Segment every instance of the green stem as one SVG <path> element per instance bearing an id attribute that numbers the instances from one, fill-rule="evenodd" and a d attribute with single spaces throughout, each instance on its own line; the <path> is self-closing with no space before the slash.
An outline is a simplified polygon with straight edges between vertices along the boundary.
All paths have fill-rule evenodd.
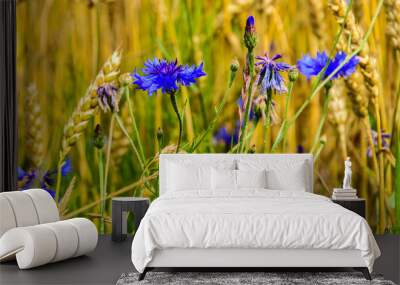
<path id="1" fill-rule="evenodd" d="M 240 146 L 241 145 L 237 144 L 233 146 L 228 152 L 229 153 L 234 153 L 238 151 Z M 252 128 L 248 133 L 245 138 L 246 141 L 250 139 L 254 133 L 255 129 L 256 128 Z"/>
<path id="2" fill-rule="evenodd" d="M 109 170 L 109 166 L 111 154 L 112 141 L 114 128 L 115 118 L 115 114 L 113 114 L 111 118 L 109 130 L 107 147 L 106 162 L 105 168 L 104 183 L 104 187 L 105 191 L 107 191 L 108 177 Z"/>
<path id="3" fill-rule="evenodd" d="M 317 131 L 314 138 L 313 143 L 311 150 L 311 153 L 315 153 L 314 152 L 318 146 L 320 141 L 320 138 L 324 124 L 326 120 L 328 114 L 328 110 L 330 98 L 329 89 L 328 90 L 327 88 L 326 93 L 324 100 L 323 110 L 322 114 Z"/>
<path id="4" fill-rule="evenodd" d="M 60 158 L 57 167 L 57 179 L 56 188 L 55 201 L 57 206 L 58 206 L 58 202 L 60 197 L 60 191 L 62 175 L 61 174 L 61 169 L 63 165 L 63 160 L 60 154 Z"/>
<path id="5" fill-rule="evenodd" d="M 100 234 L 104 234 L 104 218 L 105 202 L 105 198 L 106 196 L 104 186 L 104 175 L 103 156 L 103 151 L 102 149 L 98 149 L 98 166 L 99 174 L 100 194 L 101 201 L 100 206 Z"/>
<path id="6" fill-rule="evenodd" d="M 117 113 L 115 113 L 115 117 L 119 125 L 119 126 L 127 138 L 138 160 L 140 165 L 141 170 L 143 170 L 144 166 L 144 162 L 143 162 L 139 153 L 133 141 L 125 127 L 122 120 Z"/>
<path id="7" fill-rule="evenodd" d="M 127 87 L 124 87 L 124 91 L 126 98 L 128 106 L 129 112 L 132 122 L 133 130 L 135 135 L 142 161 L 145 161 L 145 157 L 143 147 L 138 129 L 136 121 L 134 114 L 129 91 L 129 87 L 125 86 Z"/>
<path id="8" fill-rule="evenodd" d="M 251 76 L 249 87 L 247 91 L 247 96 L 245 112 L 244 120 L 242 130 L 241 128 L 240 136 L 238 152 L 243 152 L 245 147 L 246 141 L 244 138 L 246 137 L 247 127 L 249 119 L 251 103 L 252 96 L 253 82 L 253 77 Z"/>
<path id="9" fill-rule="evenodd" d="M 378 233 L 383 234 L 385 230 L 386 226 L 386 222 L 385 215 L 386 212 L 385 207 L 385 192 L 384 183 L 385 179 L 384 168 L 384 161 L 382 143 L 383 145 L 382 138 L 382 133 L 381 118 L 380 113 L 379 106 L 377 102 L 374 103 L 375 109 L 376 121 L 378 137 L 377 142 L 378 140 L 378 151 L 379 173 L 379 224 L 379 229 Z"/>
<path id="10" fill-rule="evenodd" d="M 255 74 L 254 69 L 255 64 L 254 61 L 254 53 L 253 49 L 248 49 L 247 57 L 247 61 L 249 70 L 249 74 L 251 78 L 254 77 Z"/>
<path id="11" fill-rule="evenodd" d="M 231 88 L 233 83 L 236 76 L 236 71 L 234 72 L 231 71 L 228 82 L 227 87 L 227 88 L 224 93 L 223 97 L 220 103 L 216 109 L 216 113 L 215 116 L 212 121 L 208 125 L 207 129 L 199 135 L 199 138 L 194 140 L 194 144 L 193 145 L 190 149 L 190 153 L 191 152 L 195 151 L 200 144 L 209 133 L 214 129 L 215 125 L 218 120 L 221 113 L 231 92 Z"/>
<path id="12" fill-rule="evenodd" d="M 264 116 L 265 116 L 264 127 L 264 152 L 267 152 L 268 150 L 268 130 L 270 126 L 270 111 L 272 99 L 272 90 L 268 88 L 267 93 L 266 104 L 265 111 L 266 109 Z"/>
<path id="13" fill-rule="evenodd" d="M 254 50 L 249 48 L 246 56 L 246 60 L 248 72 L 248 76 L 250 77 L 250 82 L 249 87 L 247 91 L 247 96 L 245 114 L 243 125 L 243 126 L 240 133 L 238 152 L 243 152 L 244 150 L 246 141 L 244 139 L 246 136 L 247 127 L 249 118 L 251 102 L 254 77 Z"/>
<path id="14" fill-rule="evenodd" d="M 314 163 L 316 163 L 316 162 L 319 158 L 321 152 L 325 145 L 325 142 L 320 140 L 319 143 L 318 147 L 315 153 L 314 154 Z"/>
<path id="15" fill-rule="evenodd" d="M 170 95 L 171 103 L 176 114 L 178 119 L 179 125 L 179 135 L 177 145 L 176 152 L 178 154 L 181 141 L 183 128 L 182 120 L 180 115 L 176 100 L 175 94 L 176 94 L 175 92 L 171 92 Z"/>
<path id="16" fill-rule="evenodd" d="M 289 81 L 288 88 L 288 92 L 286 98 L 285 106 L 284 121 L 286 121 L 288 117 L 288 115 L 289 105 L 292 98 L 293 87 L 294 85 L 294 81 Z M 286 134 L 283 138 L 283 152 L 286 152 L 287 142 L 287 136 Z M 272 150 L 274 150 L 273 148 Z"/>
<path id="17" fill-rule="evenodd" d="M 122 120 L 117 113 L 113 113 L 115 114 L 115 117 L 121 129 L 127 138 L 138 160 L 140 166 L 140 170 L 147 175 L 148 171 L 144 171 L 145 161 L 146 160 L 142 160 L 142 158 L 133 140 L 130 136 L 127 130 L 124 125 Z M 148 182 L 143 183 L 150 189 L 154 188 L 150 184 Z"/>

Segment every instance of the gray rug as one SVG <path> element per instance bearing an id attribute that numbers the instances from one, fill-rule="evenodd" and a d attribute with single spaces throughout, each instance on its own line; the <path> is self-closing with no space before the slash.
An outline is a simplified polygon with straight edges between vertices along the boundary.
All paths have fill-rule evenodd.
<path id="1" fill-rule="evenodd" d="M 392 281 L 384 280 L 382 276 L 376 275 L 372 275 L 373 281 L 366 280 L 361 273 L 357 272 L 148 272 L 144 280 L 138 282 L 138 273 L 132 273 L 122 274 L 116 285 L 128 285 L 141 284 L 139 285 L 154 284 L 160 285 L 167 284 L 175 285 L 198 284 L 229 285 L 264 284 L 273 285 L 277 284 L 282 285 L 313 284 L 335 285 L 356 284 L 363 284 L 396 285 Z"/>

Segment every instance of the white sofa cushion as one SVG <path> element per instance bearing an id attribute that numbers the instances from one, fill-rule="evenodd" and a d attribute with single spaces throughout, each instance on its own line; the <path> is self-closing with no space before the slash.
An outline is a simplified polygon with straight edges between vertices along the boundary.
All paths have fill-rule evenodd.
<path id="1" fill-rule="evenodd" d="M 54 262 L 88 253 L 96 247 L 98 236 L 96 227 L 90 220 L 82 218 L 76 218 L 68 220 L 60 221 L 57 208 L 53 199 L 47 192 L 41 189 L 33 189 L 25 191 L 4 192 L 0 194 L 0 262 L 16 258 L 20 269 L 26 269 L 42 265 L 50 262 Z"/>
<path id="2" fill-rule="evenodd" d="M 25 194 L 28 194 L 32 201 L 38 216 L 38 220 L 39 224 L 48 223 L 54 222 L 59 220 L 59 215 L 58 210 L 54 201 L 52 197 L 48 192 L 41 189 L 28 189 L 21 192 Z"/>
<path id="3" fill-rule="evenodd" d="M 0 239 L 0 260 L 8 260 L 15 256 L 20 269 L 26 269 L 35 267 L 52 262 L 56 262 L 62 260 L 82 255 L 91 251 L 96 247 L 98 239 L 97 230 L 94 224 L 89 220 L 82 218 L 75 218 L 73 219 L 26 227 L 20 227 L 14 228 L 6 232 Z"/>
<path id="4" fill-rule="evenodd" d="M 11 229 L 17 227 L 16 220 L 13 211 L 12 207 L 8 199 L 5 198 L 5 196 L 1 195 L 0 196 L 0 237 L 6 232 Z"/>
<path id="5" fill-rule="evenodd" d="M 43 223 L 54 222 L 59 220 L 59 214 L 55 202 L 49 193 L 41 189 L 30 189 L 30 190 L 6 192 L 0 193 L 0 209 L 1 217 L 5 217 L 0 219 L 0 237 L 8 230 L 15 227 L 30 226 Z"/>

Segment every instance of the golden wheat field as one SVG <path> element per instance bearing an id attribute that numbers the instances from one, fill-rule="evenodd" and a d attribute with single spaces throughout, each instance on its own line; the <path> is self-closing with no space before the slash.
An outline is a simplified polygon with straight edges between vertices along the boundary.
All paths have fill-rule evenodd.
<path id="1" fill-rule="evenodd" d="M 147 196 L 154 200 L 158 194 L 158 153 L 176 152 L 180 131 L 176 111 L 171 104 L 174 97 L 183 125 L 179 152 L 290 152 L 313 152 L 315 159 L 314 192 L 330 197 L 334 187 L 341 187 L 345 158 L 350 156 L 353 164 L 353 185 L 367 202 L 367 221 L 376 232 L 400 232 L 400 0 L 326 0 L 204 0 L 19 0 L 17 4 L 17 57 L 19 148 L 19 188 L 40 187 L 48 189 L 58 202 L 62 217 L 89 216 L 103 232 L 110 232 L 111 197 L 123 195 Z M 151 96 L 133 83 L 135 71 L 142 74 L 145 61 L 155 57 L 172 62 L 199 66 L 202 62 L 205 75 L 189 86 L 182 86 L 172 95 L 159 90 Z M 353 55 L 358 64 L 349 76 L 317 76 L 307 79 L 298 62 L 307 55 L 313 57 L 324 50 L 331 60 L 338 51 L 346 52 L 348 62 Z M 271 86 L 265 93 L 260 88 L 264 65 L 254 65 L 254 56 L 264 56 L 267 51 L 269 64 L 274 53 L 283 55 L 278 61 L 290 64 L 289 72 L 281 72 L 288 92 L 275 92 Z M 254 49 L 249 48 L 249 37 L 256 40 Z M 251 14 L 254 18 L 254 25 L 247 20 Z M 104 102 L 99 98 L 103 91 L 106 97 Z"/>

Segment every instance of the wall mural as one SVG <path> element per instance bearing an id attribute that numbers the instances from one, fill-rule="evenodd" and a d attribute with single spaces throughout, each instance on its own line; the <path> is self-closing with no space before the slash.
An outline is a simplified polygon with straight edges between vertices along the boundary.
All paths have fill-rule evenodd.
<path id="1" fill-rule="evenodd" d="M 333 189 L 342 185 L 344 173 L 344 160 L 350 156 L 352 164 L 352 185 L 358 190 L 358 195 L 367 199 L 367 220 L 376 232 L 400 232 L 400 69 L 399 2 L 371 0 L 368 5 L 361 0 L 297 1 L 212 1 L 68 0 L 20 0 L 17 4 L 17 62 L 19 117 L 19 154 L 18 189 L 37 187 L 46 189 L 58 202 L 61 215 L 65 218 L 86 215 L 95 221 L 101 232 L 110 232 L 110 202 L 112 197 L 124 195 L 145 196 L 153 199 L 158 196 L 158 153 L 187 152 L 274 153 L 312 152 L 315 158 L 315 192 L 330 197 Z"/>

